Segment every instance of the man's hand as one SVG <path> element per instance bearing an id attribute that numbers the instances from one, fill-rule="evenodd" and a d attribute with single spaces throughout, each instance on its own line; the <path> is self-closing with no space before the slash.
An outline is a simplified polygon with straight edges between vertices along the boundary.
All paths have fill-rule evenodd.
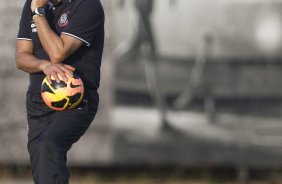
<path id="1" fill-rule="evenodd" d="M 44 73 L 47 77 L 47 79 L 50 84 L 52 83 L 51 78 L 52 75 L 56 81 L 57 83 L 58 81 L 59 84 L 60 80 L 58 75 L 60 75 L 66 83 L 68 80 L 68 76 L 71 77 L 73 76 L 73 71 L 75 71 L 75 67 L 74 69 L 72 66 L 64 64 L 55 64 L 48 62 L 44 62 L 46 63 L 42 63 L 41 68 Z"/>
<path id="2" fill-rule="evenodd" d="M 48 2 L 48 0 L 32 0 L 31 7 L 31 11 L 33 12 L 36 8 L 40 7 L 44 7 Z"/>

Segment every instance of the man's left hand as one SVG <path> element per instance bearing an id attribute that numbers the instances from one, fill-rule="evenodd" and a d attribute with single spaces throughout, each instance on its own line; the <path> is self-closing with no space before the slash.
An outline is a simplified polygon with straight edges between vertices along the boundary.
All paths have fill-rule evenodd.
<path id="1" fill-rule="evenodd" d="M 40 7 L 44 7 L 48 2 L 48 0 L 32 0 L 31 7 L 31 11 L 33 12 L 36 8 Z"/>

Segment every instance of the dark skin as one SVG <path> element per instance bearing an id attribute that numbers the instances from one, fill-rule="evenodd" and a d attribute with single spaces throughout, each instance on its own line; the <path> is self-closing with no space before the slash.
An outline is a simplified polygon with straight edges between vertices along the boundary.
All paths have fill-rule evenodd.
<path id="1" fill-rule="evenodd" d="M 76 69 L 71 66 L 63 63 L 64 60 L 71 55 L 81 47 L 83 43 L 79 40 L 71 36 L 63 34 L 59 36 L 51 29 L 48 23 L 46 18 L 43 16 L 34 15 L 33 19 L 36 26 L 38 35 L 41 43 L 44 49 L 47 53 L 50 59 L 51 60 L 41 60 L 34 56 L 33 51 L 33 42 L 26 40 L 17 40 L 16 45 L 16 62 L 17 68 L 24 71 L 28 73 L 32 73 L 43 72 L 47 76 L 47 80 L 51 83 L 51 75 L 58 83 L 60 80 L 58 74 L 62 77 L 64 81 L 67 81 L 69 76 L 72 76 L 72 72 Z M 36 8 L 45 6 L 48 2 L 48 0 L 32 0 L 31 7 L 30 7 L 33 12 Z M 53 0 L 54 5 L 58 3 L 62 0 Z"/>

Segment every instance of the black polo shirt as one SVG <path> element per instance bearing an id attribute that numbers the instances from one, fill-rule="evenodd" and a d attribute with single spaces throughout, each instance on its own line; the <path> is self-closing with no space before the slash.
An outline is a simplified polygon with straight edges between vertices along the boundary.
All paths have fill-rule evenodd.
<path id="1" fill-rule="evenodd" d="M 65 34 L 81 40 L 83 42 L 83 46 L 77 50 L 74 54 L 68 57 L 63 63 L 68 64 L 76 68 L 76 72 L 82 79 L 85 85 L 85 89 L 96 90 L 98 89 L 100 80 L 100 68 L 104 42 L 104 12 L 100 0 L 65 0 L 62 2 L 55 6 L 50 2 L 44 7 L 46 12 L 46 17 L 52 30 L 59 36 Z M 26 0 L 22 14 L 19 27 L 18 40 L 28 40 L 33 42 L 34 48 L 34 54 L 37 58 L 42 59 L 50 60 L 48 55 L 43 48 L 38 37 L 36 26 L 32 20 L 32 13 L 30 9 L 31 0 Z M 43 79 L 45 76 L 43 72 L 30 74 L 30 80 L 29 91 L 40 93 L 41 84 Z"/>

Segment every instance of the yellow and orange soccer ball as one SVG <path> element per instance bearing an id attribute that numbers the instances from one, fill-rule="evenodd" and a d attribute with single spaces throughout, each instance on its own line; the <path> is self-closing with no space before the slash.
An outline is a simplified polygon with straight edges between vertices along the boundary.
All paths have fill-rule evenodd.
<path id="1" fill-rule="evenodd" d="M 59 111 L 74 109 L 80 103 L 83 98 L 84 92 L 84 88 L 83 83 L 81 79 L 77 74 L 73 74 L 73 77 L 68 76 L 68 80 L 67 82 L 63 81 L 61 76 L 59 76 L 60 82 L 58 83 L 54 80 L 53 76 L 51 79 L 52 81 L 51 85 L 48 81 L 46 76 L 42 82 L 41 89 L 41 95 L 46 105 L 52 109 Z"/>

